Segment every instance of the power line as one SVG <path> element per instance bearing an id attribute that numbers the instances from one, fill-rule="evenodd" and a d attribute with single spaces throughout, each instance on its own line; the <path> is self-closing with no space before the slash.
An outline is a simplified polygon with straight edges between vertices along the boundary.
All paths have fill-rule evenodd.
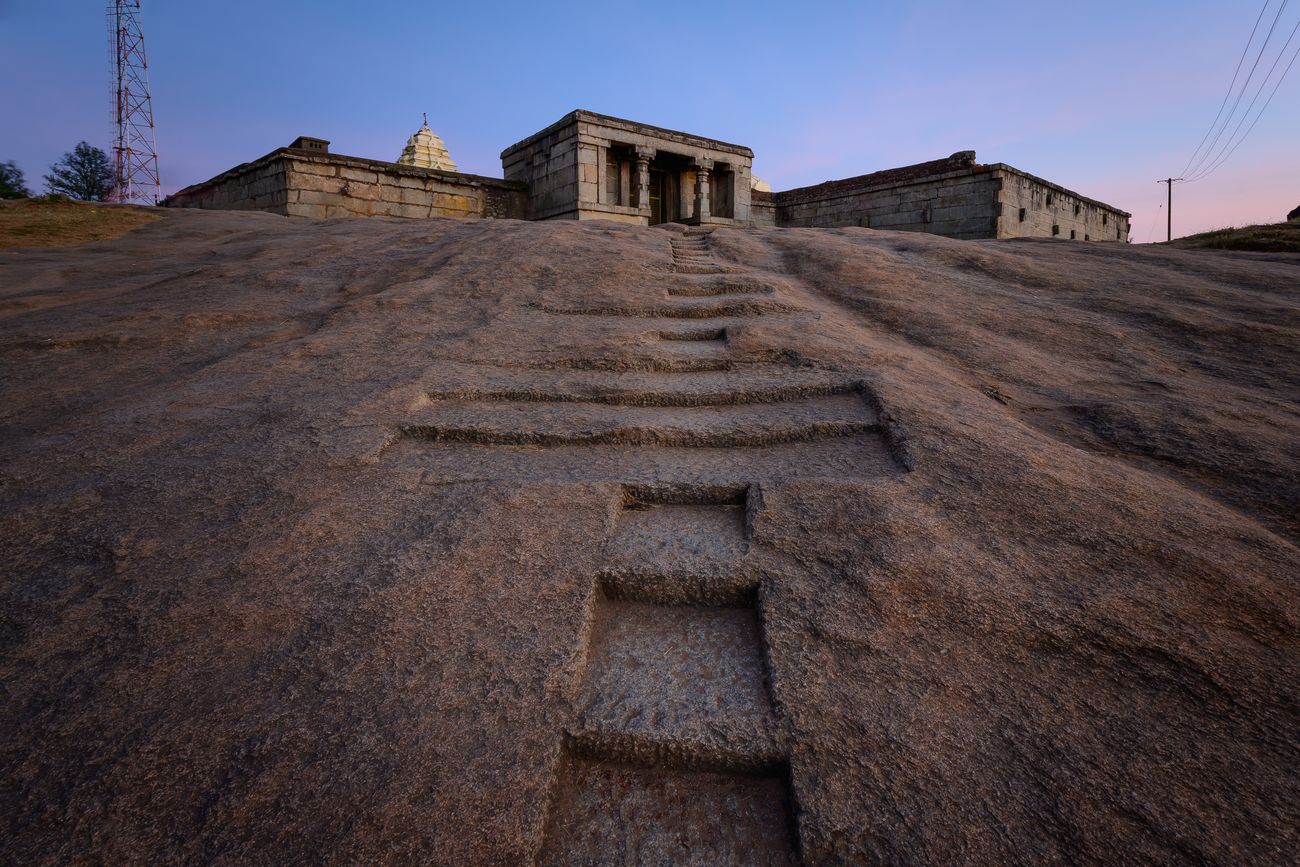
<path id="1" fill-rule="evenodd" d="M 1208 176 L 1225 162 L 1246 139 L 1267 109 L 1300 53 L 1300 45 L 1278 79 L 1264 104 L 1240 138 L 1235 139 L 1237 131 L 1245 121 L 1254 105 L 1295 36 L 1300 30 L 1300 21 L 1298 21 L 1286 43 L 1277 57 L 1243 117 L 1219 156 L 1208 166 L 1187 180 L 1192 181 L 1200 180 Z"/>
<path id="2" fill-rule="evenodd" d="M 1256 34 L 1260 21 L 1272 0 L 1265 0 L 1257 19 L 1242 53 L 1227 91 L 1219 109 L 1214 119 L 1188 161 L 1182 173 L 1186 174 L 1213 130 L 1217 124 L 1232 94 L 1243 63 Z"/>
<path id="3" fill-rule="evenodd" d="M 1287 73 L 1300 55 L 1300 48 L 1298 48 L 1288 65 L 1282 76 L 1278 81 L 1264 106 L 1243 135 L 1222 158 L 1208 169 L 1190 180 L 1194 181 L 1205 178 L 1224 163 L 1248 136 L 1264 113 L 1271 102 Z"/>
<path id="4" fill-rule="evenodd" d="M 1209 160 L 1208 165 L 1217 164 L 1226 152 L 1231 148 L 1235 149 L 1233 143 L 1242 126 L 1249 117 L 1260 96 L 1268 85 L 1278 65 L 1285 56 L 1285 54 L 1291 43 L 1300 29 L 1300 21 L 1297 21 L 1286 41 L 1275 58 L 1264 79 L 1262 80 L 1245 112 L 1241 116 L 1229 137 L 1220 150 L 1215 156 L 1211 157 L 1209 151 L 1203 156 Z M 1289 63 L 1287 69 L 1284 70 L 1282 78 L 1284 78 L 1291 65 Z M 1198 177 L 1207 172 L 1196 173 Z M 1270 94 L 1270 102 L 1273 95 Z M 1279 83 L 1283 79 L 1279 78 Z M 1262 115 L 1263 109 L 1260 110 Z M 1272 92 L 1276 92 L 1276 88 Z"/>
<path id="5" fill-rule="evenodd" d="M 1269 43 L 1279 21 L 1290 0 L 1282 0 L 1274 19 L 1252 65 L 1251 69 L 1241 87 L 1231 109 L 1205 152 L 1200 159 L 1195 161 L 1191 167 L 1190 171 L 1195 172 L 1202 167 L 1231 122 L 1236 112 Z"/>
<path id="6" fill-rule="evenodd" d="M 1206 163 L 1218 142 L 1232 120 L 1249 86 L 1275 31 L 1276 27 L 1290 0 L 1282 0 L 1268 31 L 1260 46 L 1253 64 L 1234 101 L 1232 108 L 1224 118 L 1221 126 L 1208 147 L 1200 157 L 1191 167 L 1191 171 L 1195 172 Z"/>

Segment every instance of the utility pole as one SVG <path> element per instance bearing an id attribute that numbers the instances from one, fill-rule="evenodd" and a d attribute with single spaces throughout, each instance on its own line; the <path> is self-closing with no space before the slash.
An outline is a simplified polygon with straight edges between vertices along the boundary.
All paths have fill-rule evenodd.
<path id="1" fill-rule="evenodd" d="M 1181 178 L 1176 179 L 1172 178 L 1168 178 L 1163 180 L 1158 180 L 1157 183 L 1164 183 L 1168 185 L 1167 227 L 1167 242 L 1172 240 L 1172 183 L 1179 182 L 1185 180 Z"/>

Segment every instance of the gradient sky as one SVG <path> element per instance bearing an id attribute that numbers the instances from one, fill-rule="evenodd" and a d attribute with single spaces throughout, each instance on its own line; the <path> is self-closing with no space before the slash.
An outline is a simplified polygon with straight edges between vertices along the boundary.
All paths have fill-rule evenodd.
<path id="1" fill-rule="evenodd" d="M 328 0 L 144 0 L 143 14 L 165 193 L 286 145 L 300 133 L 327 138 L 337 153 L 394 160 L 425 110 L 463 171 L 500 177 L 499 151 L 579 107 L 748 145 L 755 151 L 754 172 L 779 190 L 974 150 L 982 162 L 1004 162 L 1132 212 L 1137 243 L 1164 237 L 1164 187 L 1154 180 L 1181 171 L 1219 108 L 1261 4 L 1258 0 L 1167 0 L 1113 4 L 1022 2 L 693 3 L 335 2 Z M 51 163 L 83 138 L 106 149 L 109 141 L 109 69 L 104 2 L 87 0 L 0 0 L 0 73 L 5 83 L 0 160 L 15 160 L 35 189 Z M 1249 138 L 1211 177 L 1175 188 L 1174 235 L 1231 225 L 1282 220 L 1300 201 L 1300 67 L 1298 62 Z M 1263 73 L 1300 16 L 1300 2 L 1287 9 L 1259 73 Z"/>

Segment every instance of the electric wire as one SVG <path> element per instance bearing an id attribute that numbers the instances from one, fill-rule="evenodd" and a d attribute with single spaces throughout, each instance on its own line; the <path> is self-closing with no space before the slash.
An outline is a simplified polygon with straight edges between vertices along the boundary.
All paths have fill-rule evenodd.
<path id="1" fill-rule="evenodd" d="M 1229 86 L 1216 116 L 1193 152 L 1184 168 L 1179 174 L 1186 175 L 1191 166 L 1217 124 L 1234 90 L 1241 68 L 1248 53 L 1263 16 L 1272 0 L 1265 0 L 1246 44 L 1243 49 Z"/>
<path id="2" fill-rule="evenodd" d="M 1240 145 L 1244 142 L 1267 109 L 1290 70 L 1300 56 L 1300 47 L 1299 45 L 1287 65 L 1278 79 L 1264 104 L 1249 126 L 1239 139 L 1220 157 L 1206 169 L 1189 179 L 1188 182 L 1196 181 L 1207 177 L 1226 162 Z M 1300 31 L 1300 21 L 1292 34 L 1293 37 L 1296 31 Z M 1282 59 L 1280 54 L 1278 60 Z"/>
<path id="3" fill-rule="evenodd" d="M 1295 38 L 1296 32 L 1300 32 L 1300 21 L 1296 21 L 1296 26 L 1292 27 L 1291 34 L 1273 62 L 1268 74 L 1260 84 L 1260 90 L 1257 91 L 1238 124 L 1229 137 L 1222 150 L 1216 158 L 1197 173 L 1188 178 L 1188 182 L 1195 181 L 1207 177 L 1227 161 L 1242 144 L 1249 135 L 1269 107 L 1282 84 L 1291 70 L 1291 66 L 1295 65 L 1296 57 L 1300 57 L 1300 47 L 1296 47 L 1296 52 L 1291 54 L 1291 59 L 1282 71 L 1282 75 L 1273 85 L 1273 89 L 1269 93 L 1269 99 L 1265 100 L 1260 110 L 1240 138 L 1236 135 L 1247 118 L 1251 116 L 1251 112 L 1265 88 L 1269 86 L 1269 79 L 1273 77 L 1273 72 L 1286 54 L 1287 48 L 1291 48 L 1291 43 Z"/>
<path id="4" fill-rule="evenodd" d="M 1159 221 L 1157 220 L 1151 223 L 1150 229 L 1148 235 L 1147 244 L 1151 243 L 1157 226 Z M 1157 208 L 1157 216 L 1164 207 L 1164 202 L 1159 202 Z"/>
<path id="5" fill-rule="evenodd" d="M 1191 167 L 1190 171 L 1196 173 L 1206 162 L 1234 117 L 1239 106 L 1268 45 L 1279 21 L 1290 0 L 1282 0 L 1277 12 L 1253 63 L 1250 71 L 1235 99 L 1232 108 L 1204 154 Z"/>

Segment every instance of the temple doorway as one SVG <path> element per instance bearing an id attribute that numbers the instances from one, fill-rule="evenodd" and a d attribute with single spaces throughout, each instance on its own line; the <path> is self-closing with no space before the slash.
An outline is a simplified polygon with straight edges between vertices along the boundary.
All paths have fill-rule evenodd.
<path id="1" fill-rule="evenodd" d="M 649 225 L 656 225 L 667 221 L 665 214 L 665 190 L 667 186 L 666 172 L 651 169 L 649 173 L 649 198 L 650 210 Z"/>

